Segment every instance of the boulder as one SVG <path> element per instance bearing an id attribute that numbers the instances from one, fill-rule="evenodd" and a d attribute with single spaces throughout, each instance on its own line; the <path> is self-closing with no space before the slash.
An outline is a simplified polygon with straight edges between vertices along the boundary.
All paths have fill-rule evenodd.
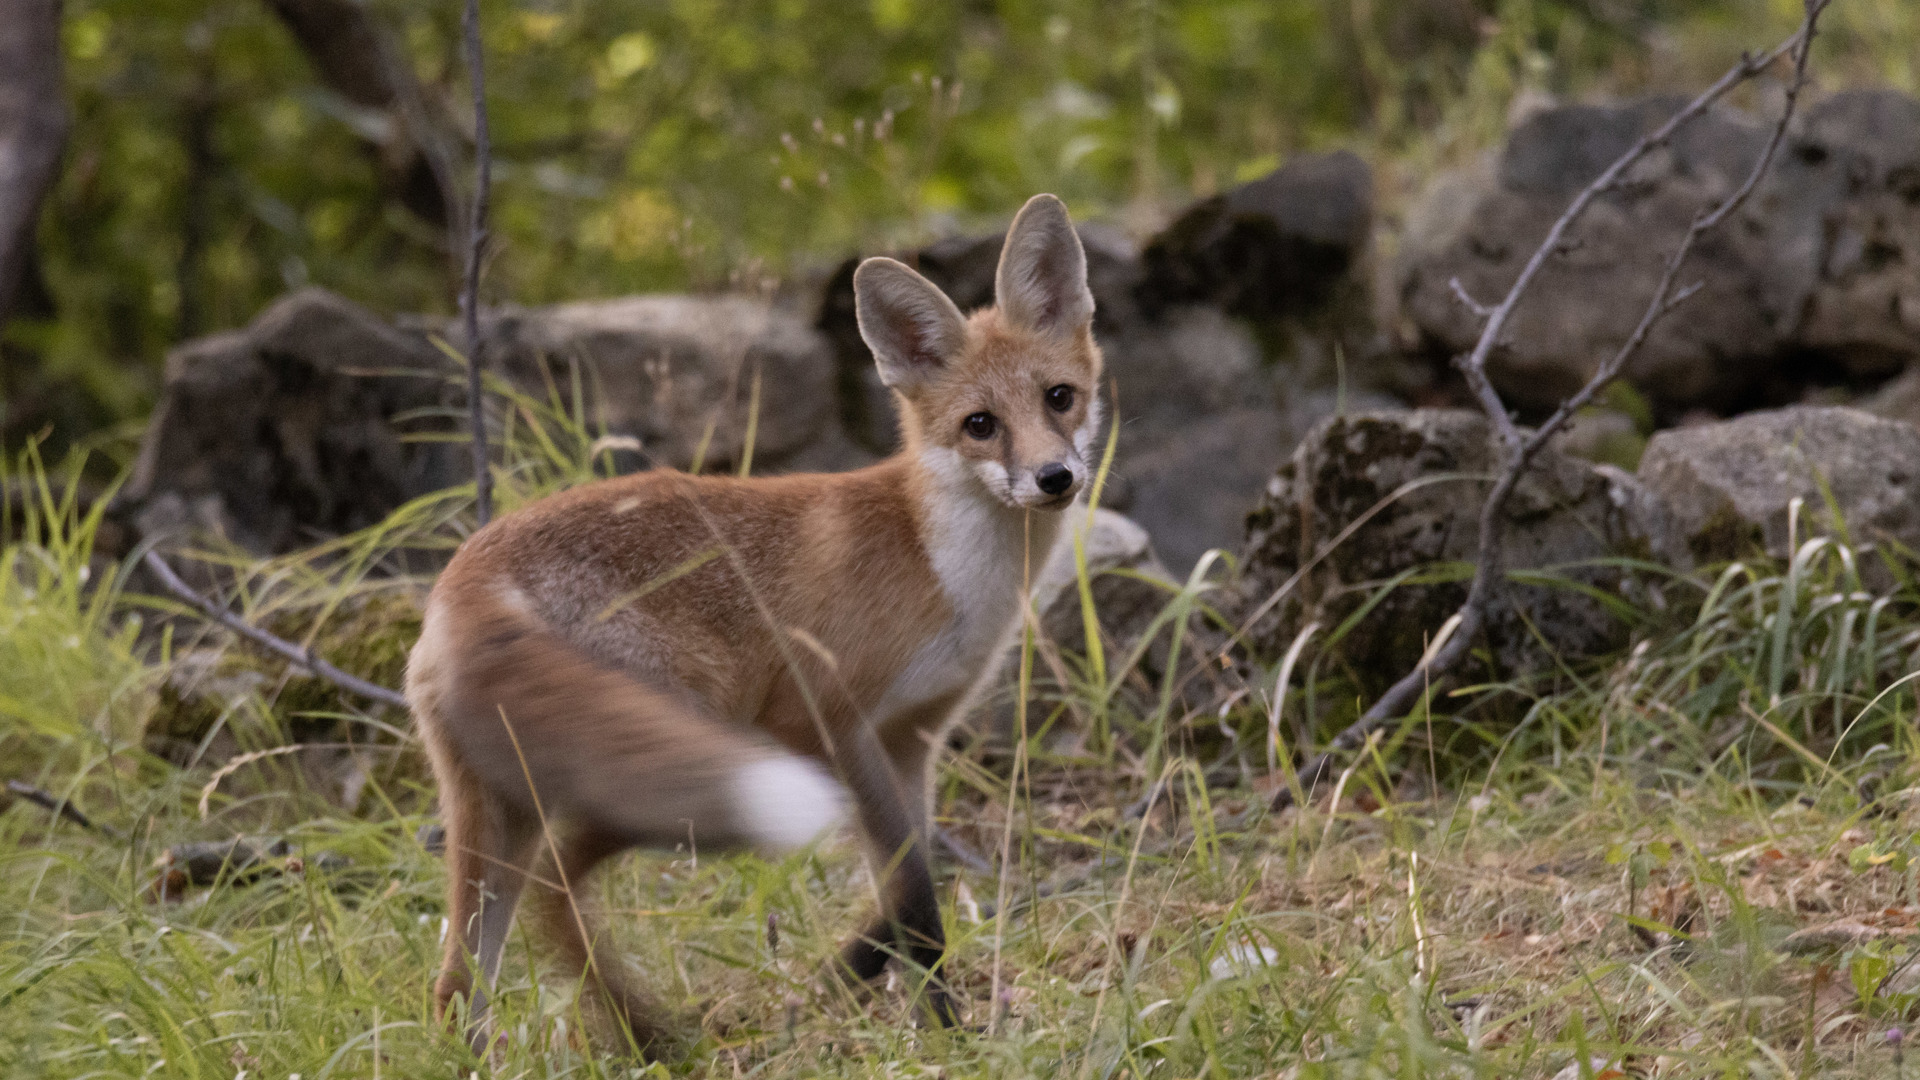
<path id="1" fill-rule="evenodd" d="M 1312 311 L 1330 301 L 1334 289 L 1365 256 L 1373 220 L 1372 171 L 1358 155 L 1345 150 L 1327 154 L 1299 154 L 1268 175 L 1192 205 L 1147 246 L 1143 254 L 1144 275 L 1136 290 L 1142 304 L 1152 313 L 1174 304 L 1206 303 L 1236 315 L 1265 323 Z"/>
<path id="2" fill-rule="evenodd" d="M 1793 343 L 1838 365 L 1834 380 L 1882 377 L 1920 359 L 1920 99 L 1889 89 L 1837 93 L 1811 107 L 1795 130 L 1771 182 L 1756 193 L 1752 219 L 1768 223 L 1778 255 L 1769 280 L 1771 307 L 1787 314 Z"/>
<path id="3" fill-rule="evenodd" d="M 1913 367 L 1853 403 L 1854 407 L 1877 416 L 1920 426 L 1920 367 Z"/>
<path id="4" fill-rule="evenodd" d="M 552 386 L 567 387 L 577 364 L 586 387 L 590 422 L 612 434 L 637 438 L 650 462 L 688 468 L 704 448 L 703 467 L 723 471 L 737 465 L 746 449 L 755 381 L 759 382 L 759 411 L 752 421 L 755 471 L 777 471 L 837 426 L 835 358 L 829 343 L 805 323 L 761 301 L 743 296 L 648 295 L 526 309 L 505 309 L 487 320 L 487 361 L 523 389 L 544 399 Z"/>
<path id="5" fill-rule="evenodd" d="M 1467 576 L 1478 549 L 1478 519 L 1495 459 L 1487 423 L 1480 413 L 1443 408 L 1335 417 L 1319 424 L 1271 479 L 1249 521 L 1238 605 L 1248 618 L 1307 563 L 1312 565 L 1287 595 L 1254 623 L 1249 641 L 1256 656 L 1278 658 L 1304 626 L 1318 622 L 1318 644 L 1397 576 L 1426 568 L 1434 573 L 1426 583 L 1402 583 L 1385 596 L 1338 642 L 1338 655 L 1370 691 L 1382 688 L 1415 665 L 1429 639 L 1465 600 Z M 1630 473 L 1565 457 L 1550 447 L 1541 453 L 1509 501 L 1506 552 L 1510 570 L 1553 570 L 1580 587 L 1514 584 L 1507 603 L 1490 612 L 1484 635 L 1503 674 L 1537 670 L 1550 662 L 1538 639 L 1542 637 L 1561 659 L 1598 655 L 1624 643 L 1626 626 L 1584 587 L 1632 595 L 1638 586 L 1616 569 L 1569 565 L 1611 556 L 1660 557 L 1667 532 L 1660 509 Z M 1336 547 L 1331 541 L 1405 484 L 1425 483 L 1385 505 Z"/>
<path id="6" fill-rule="evenodd" d="M 1651 437 L 1639 468 L 1640 481 L 1669 507 L 1674 548 L 1695 562 L 1710 562 L 1747 557 L 1760 551 L 1779 559 L 1789 556 L 1789 505 L 1795 497 L 1803 501 L 1797 536 L 1801 539 L 1838 529 L 1826 505 L 1829 494 L 1853 542 L 1864 551 L 1889 543 L 1920 552 L 1920 429 L 1850 408 L 1801 406 L 1744 415 L 1731 420 L 1663 431 Z"/>
<path id="7" fill-rule="evenodd" d="M 1095 511 L 1090 528 L 1078 510 L 1069 526 L 1081 530 L 1090 586 L 1104 646 L 1109 651 L 1130 649 L 1180 587 L 1157 556 L 1147 530 L 1121 513 L 1101 507 Z M 1084 620 L 1072 545 L 1063 544 L 1035 579 L 1033 593 L 1035 608 L 1041 613 L 1041 632 L 1049 640 L 1082 657 L 1087 651 Z"/>
<path id="8" fill-rule="evenodd" d="M 1081 534 L 1091 596 L 1109 677 L 1122 680 L 1113 703 L 1140 716 L 1158 705 L 1158 690 L 1172 662 L 1173 626 L 1168 622 L 1156 623 L 1183 587 L 1157 556 L 1147 530 L 1124 515 L 1102 507 L 1090 518 L 1076 510 L 1067 525 Z M 1058 673 L 1076 677 L 1089 650 L 1073 546 L 1064 543 L 1034 579 L 1033 602 L 1039 614 L 1040 658 L 1031 672 L 1034 709 L 1052 709 L 1052 703 L 1083 688 L 1059 685 Z M 1182 715 L 1198 710 L 1210 715 L 1218 705 L 1246 689 L 1239 670 L 1210 662 L 1229 644 L 1226 634 L 1196 611 L 1182 632 L 1184 673 L 1174 705 Z M 974 721 L 977 730 L 1003 737 L 1014 730 L 1018 667 L 1010 660 L 1001 670 L 996 688 Z M 1084 734 L 1069 722 L 1055 728 L 1059 739 L 1070 741 Z M 1121 669 L 1152 631 L 1131 673 Z M 1039 724 L 1044 716 L 1030 713 L 1031 723 Z"/>
<path id="9" fill-rule="evenodd" d="M 280 298 L 247 327 L 187 342 L 169 355 L 165 388 L 122 501 L 144 535 L 210 533 L 254 552 L 277 552 L 374 524 L 411 498 L 470 481 L 470 457 L 458 440 L 412 438 L 459 432 L 465 374 L 429 340 L 455 333 L 444 320 L 413 318 L 395 325 L 327 291 L 309 287 Z M 845 467 L 871 459 L 840 436 L 835 414 L 833 353 L 806 323 L 756 300 L 734 297 L 646 296 L 493 312 L 483 325 L 488 367 L 537 402 L 558 399 L 570 414 L 576 388 L 588 430 L 637 439 L 641 453 L 619 452 L 616 466 L 628 470 L 651 462 L 686 468 L 704 448 L 704 467 L 730 470 L 744 454 L 756 381 L 760 405 L 752 436 L 755 471 Z"/>
<path id="10" fill-rule="evenodd" d="M 1736 217 L 1698 242 L 1678 280 L 1702 286 L 1677 314 L 1659 323 L 1626 372 L 1667 421 L 1700 407 L 1722 413 L 1799 399 L 1807 384 L 1853 384 L 1885 378 L 1920 355 L 1920 181 L 1920 101 L 1891 90 L 1835 94 L 1802 113 L 1768 176 Z M 1509 401 L 1525 409 L 1545 411 L 1577 387 L 1624 341 L 1648 304 L 1666 259 L 1695 215 L 1738 188 L 1765 146 L 1769 126 L 1729 108 L 1715 108 L 1681 129 L 1672 143 L 1644 157 L 1622 186 L 1594 203 L 1565 250 L 1548 261 L 1489 361 L 1489 376 Z M 1499 158 L 1435 179 L 1412 212 L 1394 280 L 1404 332 L 1431 353 L 1455 354 L 1472 346 L 1482 322 L 1452 291 L 1454 278 L 1481 304 L 1499 300 L 1573 196 L 1640 137 L 1675 113 L 1682 99 L 1659 97 L 1616 106 L 1576 105 L 1536 112 L 1514 131 Z"/>
<path id="11" fill-rule="evenodd" d="M 139 531 L 148 537 L 185 530 L 214 534 L 253 552 L 275 552 L 374 524 L 411 497 L 468 480 L 463 448 L 442 442 L 410 440 L 409 435 L 451 432 L 453 424 L 432 414 L 460 401 L 454 365 L 424 340 L 327 291 L 310 287 L 289 294 L 269 306 L 249 327 L 186 342 L 167 356 L 164 392 L 149 425 L 121 503 L 132 508 Z"/>
<path id="12" fill-rule="evenodd" d="M 1700 209 L 1737 187 L 1764 145 L 1765 129 L 1730 110 L 1715 110 L 1686 127 L 1672 146 L 1643 160 L 1627 186 L 1593 203 L 1569 250 L 1549 261 L 1510 320 L 1504 341 L 1489 358 L 1488 375 L 1511 404 L 1530 410 L 1546 410 L 1577 389 L 1634 328 L 1661 275 L 1669 252 Z M 1646 132 L 1662 123 L 1683 102 L 1661 97 L 1625 106 L 1571 106 L 1538 112 L 1517 129 L 1494 167 L 1449 177 L 1429 189 L 1432 203 L 1416 209 L 1397 273 L 1397 292 L 1403 314 L 1428 349 L 1454 355 L 1473 347 L 1484 321 L 1454 294 L 1455 278 L 1478 303 L 1492 304 L 1502 297 L 1573 196 Z M 1761 256 L 1742 228 L 1725 228 L 1703 237 L 1680 274 L 1683 281 L 1705 283 L 1681 315 L 1658 325 L 1626 372 L 1629 380 L 1659 405 L 1730 407 L 1767 374 L 1753 358 L 1773 358 L 1782 347 L 1774 313 L 1762 299 Z"/>

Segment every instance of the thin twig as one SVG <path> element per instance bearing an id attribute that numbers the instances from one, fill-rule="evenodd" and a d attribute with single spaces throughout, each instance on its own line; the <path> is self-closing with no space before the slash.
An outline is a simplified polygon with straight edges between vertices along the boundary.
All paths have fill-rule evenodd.
<path id="1" fill-rule="evenodd" d="M 1490 318 L 1494 313 L 1495 309 L 1474 299 L 1466 289 L 1458 276 L 1454 276 L 1449 279 L 1449 287 L 1453 294 L 1472 314 L 1481 319 Z"/>
<path id="2" fill-rule="evenodd" d="M 1538 452 L 1574 415 L 1616 379 L 1659 321 L 1699 290 L 1698 283 L 1674 291 L 1674 280 L 1699 237 L 1723 222 L 1746 201 L 1770 167 L 1784 138 L 1806 80 L 1807 62 L 1818 19 L 1831 0 L 1807 0 L 1801 28 L 1772 51 L 1757 57 L 1749 54 L 1668 121 L 1636 143 L 1577 196 L 1551 228 L 1503 300 L 1490 313 L 1475 348 L 1459 363 L 1500 440 L 1504 463 L 1480 514 L 1479 549 L 1474 575 L 1451 636 L 1383 694 L 1360 718 L 1335 737 L 1328 749 L 1299 771 L 1301 789 L 1311 791 L 1332 765 L 1336 755 L 1352 751 L 1390 719 L 1397 716 L 1469 653 L 1502 581 L 1505 510 L 1508 499 Z M 1661 279 L 1636 327 L 1615 353 L 1538 428 L 1523 438 L 1485 375 L 1485 363 L 1520 298 L 1549 257 L 1562 248 L 1567 231 L 1597 197 L 1618 185 L 1631 166 L 1730 91 L 1790 53 L 1794 66 L 1784 105 L 1764 150 L 1740 187 L 1712 209 L 1697 216 L 1667 261 Z M 1278 791 L 1270 805 L 1277 810 L 1292 803 L 1292 788 Z"/>
<path id="3" fill-rule="evenodd" d="M 5 785 L 6 792 L 48 810 L 56 816 L 86 829 L 100 832 L 112 838 L 119 835 L 116 830 L 94 821 L 69 801 L 41 789 L 18 780 L 8 780 Z"/>
<path id="4" fill-rule="evenodd" d="M 1748 53 L 1721 78 L 1654 131 L 1641 138 L 1576 196 L 1550 229 L 1501 302 L 1487 316 L 1487 322 L 1472 351 L 1458 363 L 1469 384 L 1494 425 L 1502 445 L 1510 454 L 1519 448 L 1522 440 L 1504 405 L 1485 375 L 1486 364 L 1519 302 L 1549 259 L 1566 249 L 1566 234 L 1596 199 L 1619 186 L 1629 170 L 1651 151 L 1667 144 L 1680 128 L 1701 114 L 1732 89 L 1755 76 L 1805 40 L 1811 41 L 1813 25 L 1828 0 L 1810 0 L 1807 16 L 1799 31 L 1768 53 L 1757 57 Z M 1782 116 L 1782 130 L 1791 114 L 1791 101 Z M 1762 161 L 1762 167 L 1770 160 L 1775 139 Z M 1747 187 L 1738 196 L 1743 200 Z"/>
<path id="5" fill-rule="evenodd" d="M 466 238 L 466 264 L 460 300 L 467 355 L 468 406 L 475 485 L 475 507 L 477 522 L 483 526 L 491 519 L 492 487 L 486 438 L 482 381 L 483 347 L 478 327 L 479 281 L 484 250 L 488 240 L 487 226 L 490 200 L 491 151 L 484 76 L 478 0 L 467 0 L 463 22 L 466 58 L 473 99 L 476 178 Z"/>
<path id="6" fill-rule="evenodd" d="M 144 557 L 144 563 L 171 593 L 242 637 L 357 695 L 402 709 L 407 707 L 405 697 L 398 692 L 352 675 L 316 656 L 311 649 L 297 645 L 248 623 L 227 609 L 200 594 L 178 576 L 156 552 L 149 550 Z"/>

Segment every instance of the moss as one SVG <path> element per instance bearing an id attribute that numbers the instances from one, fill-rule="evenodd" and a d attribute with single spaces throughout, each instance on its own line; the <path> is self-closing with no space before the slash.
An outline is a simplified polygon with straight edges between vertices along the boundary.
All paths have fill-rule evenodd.
<path id="1" fill-rule="evenodd" d="M 1712 563 L 1740 557 L 1764 550 L 1764 534 L 1761 526 L 1743 517 L 1732 503 L 1723 499 L 1710 516 L 1686 538 L 1689 549 L 1697 563 Z"/>
<path id="2" fill-rule="evenodd" d="M 398 689 L 403 681 L 407 655 L 420 633 L 425 595 L 409 589 L 385 589 L 358 596 L 329 614 L 319 633 L 311 638 L 313 653 L 342 669 L 377 684 Z M 296 674 L 277 697 L 278 710 L 289 716 L 302 712 L 337 712 L 346 707 L 364 709 L 370 704 L 317 677 Z M 316 612 L 304 609 L 286 612 L 270 621 L 273 631 L 296 641 L 307 639 Z"/>

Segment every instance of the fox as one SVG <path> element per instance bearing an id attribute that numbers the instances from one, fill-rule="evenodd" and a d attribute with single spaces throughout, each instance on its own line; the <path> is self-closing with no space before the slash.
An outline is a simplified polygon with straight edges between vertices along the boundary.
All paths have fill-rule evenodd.
<path id="1" fill-rule="evenodd" d="M 895 956 L 916 972 L 918 1007 L 943 1027 L 959 1022 L 929 850 L 933 763 L 951 728 L 981 693 L 1020 620 L 1029 585 L 1062 535 L 1062 514 L 1088 491 L 1102 368 L 1084 250 L 1062 201 L 1043 193 L 1026 202 L 1009 228 L 996 269 L 994 303 L 968 315 L 916 270 L 885 256 L 864 259 L 853 276 L 858 328 L 899 408 L 900 451 L 876 464 L 842 473 L 729 478 L 659 469 L 584 484 L 503 515 L 466 538 L 432 588 L 406 670 L 405 695 L 433 766 L 445 829 L 448 934 L 434 993 L 437 1015 L 450 1019 L 461 998 L 474 1051 L 486 1045 L 487 999 L 522 895 L 572 971 L 607 1004 L 640 1050 L 672 1043 L 671 1017 L 656 998 L 621 975 L 579 897 L 595 866 L 630 848 L 788 852 L 811 843 L 852 813 L 878 890 L 878 912 L 840 950 L 837 974 L 859 985 L 877 979 Z"/>

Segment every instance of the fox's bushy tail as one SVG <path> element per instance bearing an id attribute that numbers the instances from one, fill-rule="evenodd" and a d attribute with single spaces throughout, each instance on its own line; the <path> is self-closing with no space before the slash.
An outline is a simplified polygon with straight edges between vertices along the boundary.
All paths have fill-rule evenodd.
<path id="1" fill-rule="evenodd" d="M 543 624 L 512 591 L 491 596 L 453 590 L 435 597 L 408 668 L 407 693 L 440 783 L 450 877 L 448 953 L 438 992 L 441 1005 L 466 991 L 477 1029 L 484 1001 L 471 982 L 469 963 L 489 982 L 496 971 L 515 900 L 533 877 L 540 915 L 575 971 L 586 971 L 643 1046 L 662 1037 L 663 1016 L 655 1004 L 617 978 L 619 962 L 599 952 L 581 884 L 598 861 L 629 846 L 670 847 L 683 841 L 711 851 L 745 847 L 777 852 L 805 844 L 840 817 L 843 793 L 823 766 L 784 750 L 759 733 L 710 718 L 690 698 L 597 663 Z"/>

